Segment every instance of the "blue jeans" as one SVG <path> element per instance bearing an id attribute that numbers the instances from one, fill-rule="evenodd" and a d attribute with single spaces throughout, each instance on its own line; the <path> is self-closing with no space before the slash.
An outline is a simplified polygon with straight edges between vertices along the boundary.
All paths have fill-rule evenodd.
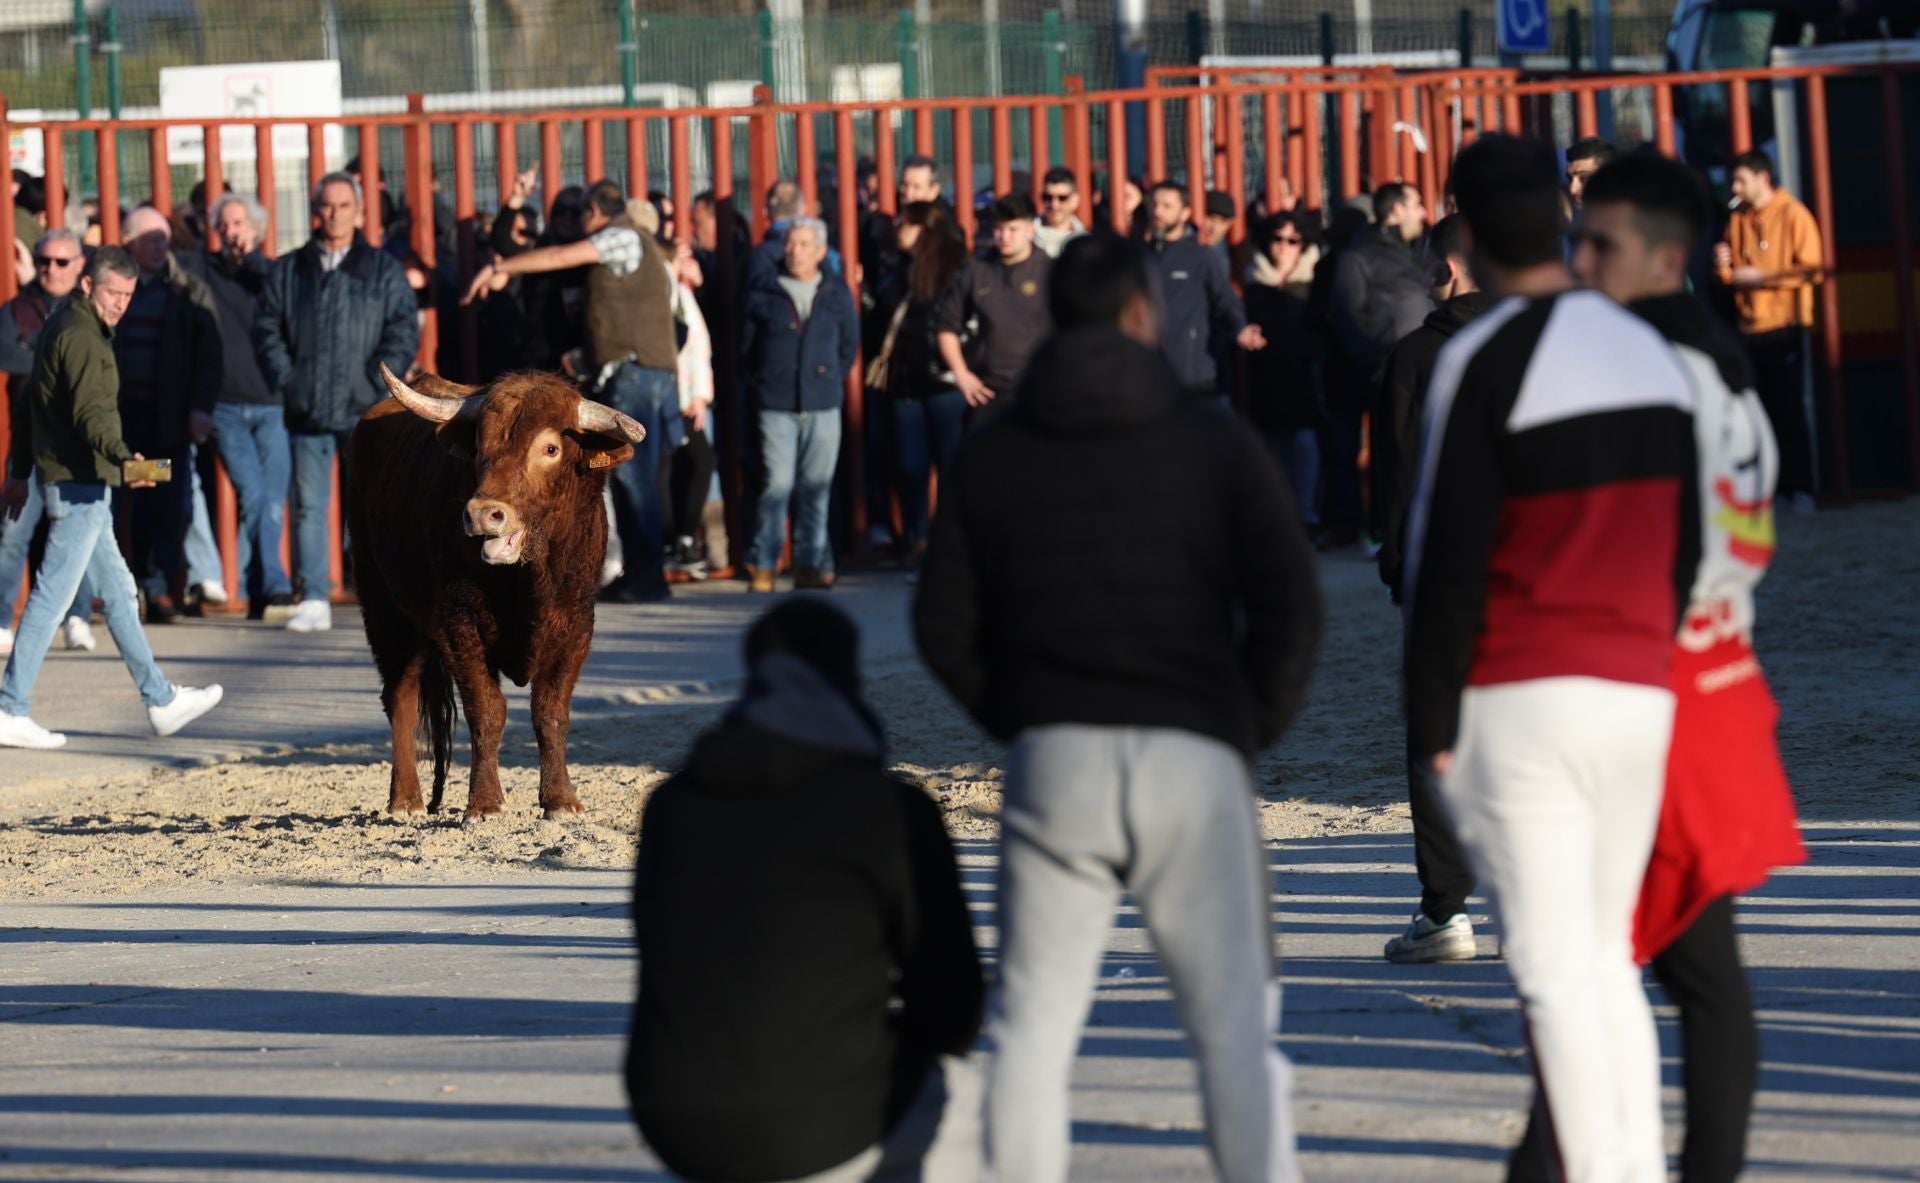
<path id="1" fill-rule="evenodd" d="M 213 536 L 196 447 L 191 451 L 191 516 L 185 546 L 187 584 L 191 587 L 210 582 L 223 582 L 224 573 L 220 555 Z"/>
<path id="2" fill-rule="evenodd" d="M 329 511 L 335 458 L 345 453 L 349 433 L 294 434 L 289 437 L 293 486 L 294 550 L 301 597 L 307 600 L 327 600 L 332 590 L 330 571 Z M 343 500 L 346 495 L 346 473 L 343 465 L 340 475 Z"/>
<path id="3" fill-rule="evenodd" d="M 18 519 L 8 520 L 0 513 L 0 628 L 10 628 L 13 622 L 17 596 L 26 571 L 32 537 L 45 512 L 45 503 L 38 477 L 28 479 L 28 499 Z M 93 590 L 84 574 L 66 615 L 90 618 Z"/>
<path id="4" fill-rule="evenodd" d="M 133 577 L 117 545 L 110 489 L 102 484 L 62 484 L 44 487 L 45 508 L 50 524 L 45 554 L 0 689 L 0 711 L 16 715 L 29 715 L 31 691 L 55 632 L 83 579 L 89 579 L 100 596 L 110 632 L 147 707 L 170 704 L 176 692 L 156 663 L 139 620 L 138 596 Z"/>
<path id="5" fill-rule="evenodd" d="M 951 462 L 965 433 L 966 399 L 956 390 L 946 390 L 920 399 L 892 399 L 893 434 L 901 481 L 900 496 L 906 544 L 914 547 L 926 541 L 929 524 L 929 475 L 937 469 L 943 479 L 949 475 Z"/>
<path id="6" fill-rule="evenodd" d="M 281 406 L 221 403 L 214 410 L 213 437 L 234 488 L 238 505 L 238 534 L 236 542 L 236 565 L 248 601 L 292 592 L 292 584 L 280 558 L 280 540 L 283 533 L 291 470 L 291 448 Z"/>
<path id="7" fill-rule="evenodd" d="M 1286 431 L 1277 431 L 1268 437 L 1269 445 L 1288 485 L 1303 523 L 1311 528 L 1321 523 L 1317 501 L 1321 474 L 1321 458 L 1318 434 L 1314 428 L 1304 427 Z"/>
<path id="8" fill-rule="evenodd" d="M 663 561 L 664 531 L 658 481 L 660 458 L 678 444 L 685 424 L 679 413 L 678 376 L 672 371 L 645 369 L 628 363 L 620 366 L 599 393 L 598 400 L 637 420 L 646 430 L 646 439 L 634 445 L 635 458 L 613 468 L 611 481 L 614 522 L 620 541 L 626 586 L 645 591 L 664 584 Z"/>
<path id="9" fill-rule="evenodd" d="M 758 570 L 776 570 L 779 561 L 789 508 L 792 504 L 794 566 L 831 572 L 833 565 L 828 539 L 828 506 L 840 448 L 842 427 L 840 410 L 797 413 L 763 410 L 757 412 L 765 482 L 757 506 L 755 541 L 747 562 Z"/>

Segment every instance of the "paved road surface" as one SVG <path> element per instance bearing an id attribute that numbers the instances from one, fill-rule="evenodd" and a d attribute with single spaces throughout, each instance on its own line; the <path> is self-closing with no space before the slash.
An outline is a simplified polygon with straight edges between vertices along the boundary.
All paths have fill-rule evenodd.
<path id="1" fill-rule="evenodd" d="M 545 1183 L 662 1179 L 629 1127 L 617 1075 L 634 975 L 623 875 L 568 871 L 506 884 L 339 885 L 203 888 L 145 900 L 9 903 L 0 914 L 0 1179 L 257 1180 L 522 1180 Z M 1276 843 L 1271 849 L 1285 967 L 1284 1047 L 1300 1067 L 1298 1111 L 1310 1180 L 1496 1181 L 1527 1093 L 1515 1008 L 1497 960 L 1428 969 L 1384 965 L 1379 946 L 1404 921 L 1411 875 L 1405 838 L 1367 835 Z M 1814 865 L 1780 875 L 1744 908 L 1746 942 L 1765 1030 L 1765 1064 L 1749 1179 L 1810 1182 L 1920 1180 L 1920 829 L 1825 823 L 1809 829 Z M 353 619 L 343 612 L 334 634 L 302 639 L 236 623 L 200 623 L 154 631 L 162 662 L 181 680 L 224 680 L 234 698 L 213 727 L 163 746 L 145 736 L 136 696 L 110 654 L 50 661 L 35 713 L 76 737 L 67 753 L 0 755 L 0 792 L 29 778 L 135 771 L 158 762 L 210 760 L 379 731 L 377 693 Z M 1142 1182 L 1209 1178 L 1190 1063 L 1136 912 L 1120 913 L 1075 1081 L 1075 1178 Z M 586 710 L 727 692 L 739 627 L 761 603 L 719 588 L 686 597 L 674 608 L 607 612 L 583 690 Z M 877 575 L 839 594 L 866 619 L 872 661 L 908 659 L 898 586 Z M 991 948 L 992 848 L 972 843 L 962 853 L 984 945 Z M 1670 1013 L 1662 1016 L 1670 1087 L 1677 1048 Z"/>

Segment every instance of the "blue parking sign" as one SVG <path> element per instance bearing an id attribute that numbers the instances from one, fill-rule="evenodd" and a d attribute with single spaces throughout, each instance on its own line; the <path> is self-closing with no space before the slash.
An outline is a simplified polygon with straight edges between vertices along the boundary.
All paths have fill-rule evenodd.
<path id="1" fill-rule="evenodd" d="M 1498 44 L 1501 53 L 1547 53 L 1550 49 L 1550 21 L 1546 0 L 1496 0 L 1497 14 Z"/>

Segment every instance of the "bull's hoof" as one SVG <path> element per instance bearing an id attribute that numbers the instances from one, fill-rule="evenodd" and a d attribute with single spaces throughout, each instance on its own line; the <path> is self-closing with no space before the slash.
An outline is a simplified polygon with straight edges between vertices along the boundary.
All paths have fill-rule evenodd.
<path id="1" fill-rule="evenodd" d="M 570 799 L 543 805 L 543 815 L 546 820 L 555 820 L 572 815 L 579 815 L 584 813 L 584 807 L 579 801 Z"/>
<path id="2" fill-rule="evenodd" d="M 402 800 L 390 801 L 387 810 L 388 814 L 395 817 L 423 816 L 426 812 L 426 807 L 420 799 L 416 798 L 410 800 Z"/>
<path id="3" fill-rule="evenodd" d="M 471 804 L 467 807 L 463 819 L 464 824 L 472 824 L 489 820 L 499 815 L 502 811 L 502 805 L 498 803 L 476 805 Z"/>

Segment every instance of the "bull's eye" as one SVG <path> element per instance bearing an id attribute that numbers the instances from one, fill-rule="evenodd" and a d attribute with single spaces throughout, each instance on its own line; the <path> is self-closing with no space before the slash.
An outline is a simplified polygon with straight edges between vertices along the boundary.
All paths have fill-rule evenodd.
<path id="1" fill-rule="evenodd" d="M 545 446 L 544 452 L 547 457 L 557 457 L 561 450 L 559 444 L 551 442 Z"/>

